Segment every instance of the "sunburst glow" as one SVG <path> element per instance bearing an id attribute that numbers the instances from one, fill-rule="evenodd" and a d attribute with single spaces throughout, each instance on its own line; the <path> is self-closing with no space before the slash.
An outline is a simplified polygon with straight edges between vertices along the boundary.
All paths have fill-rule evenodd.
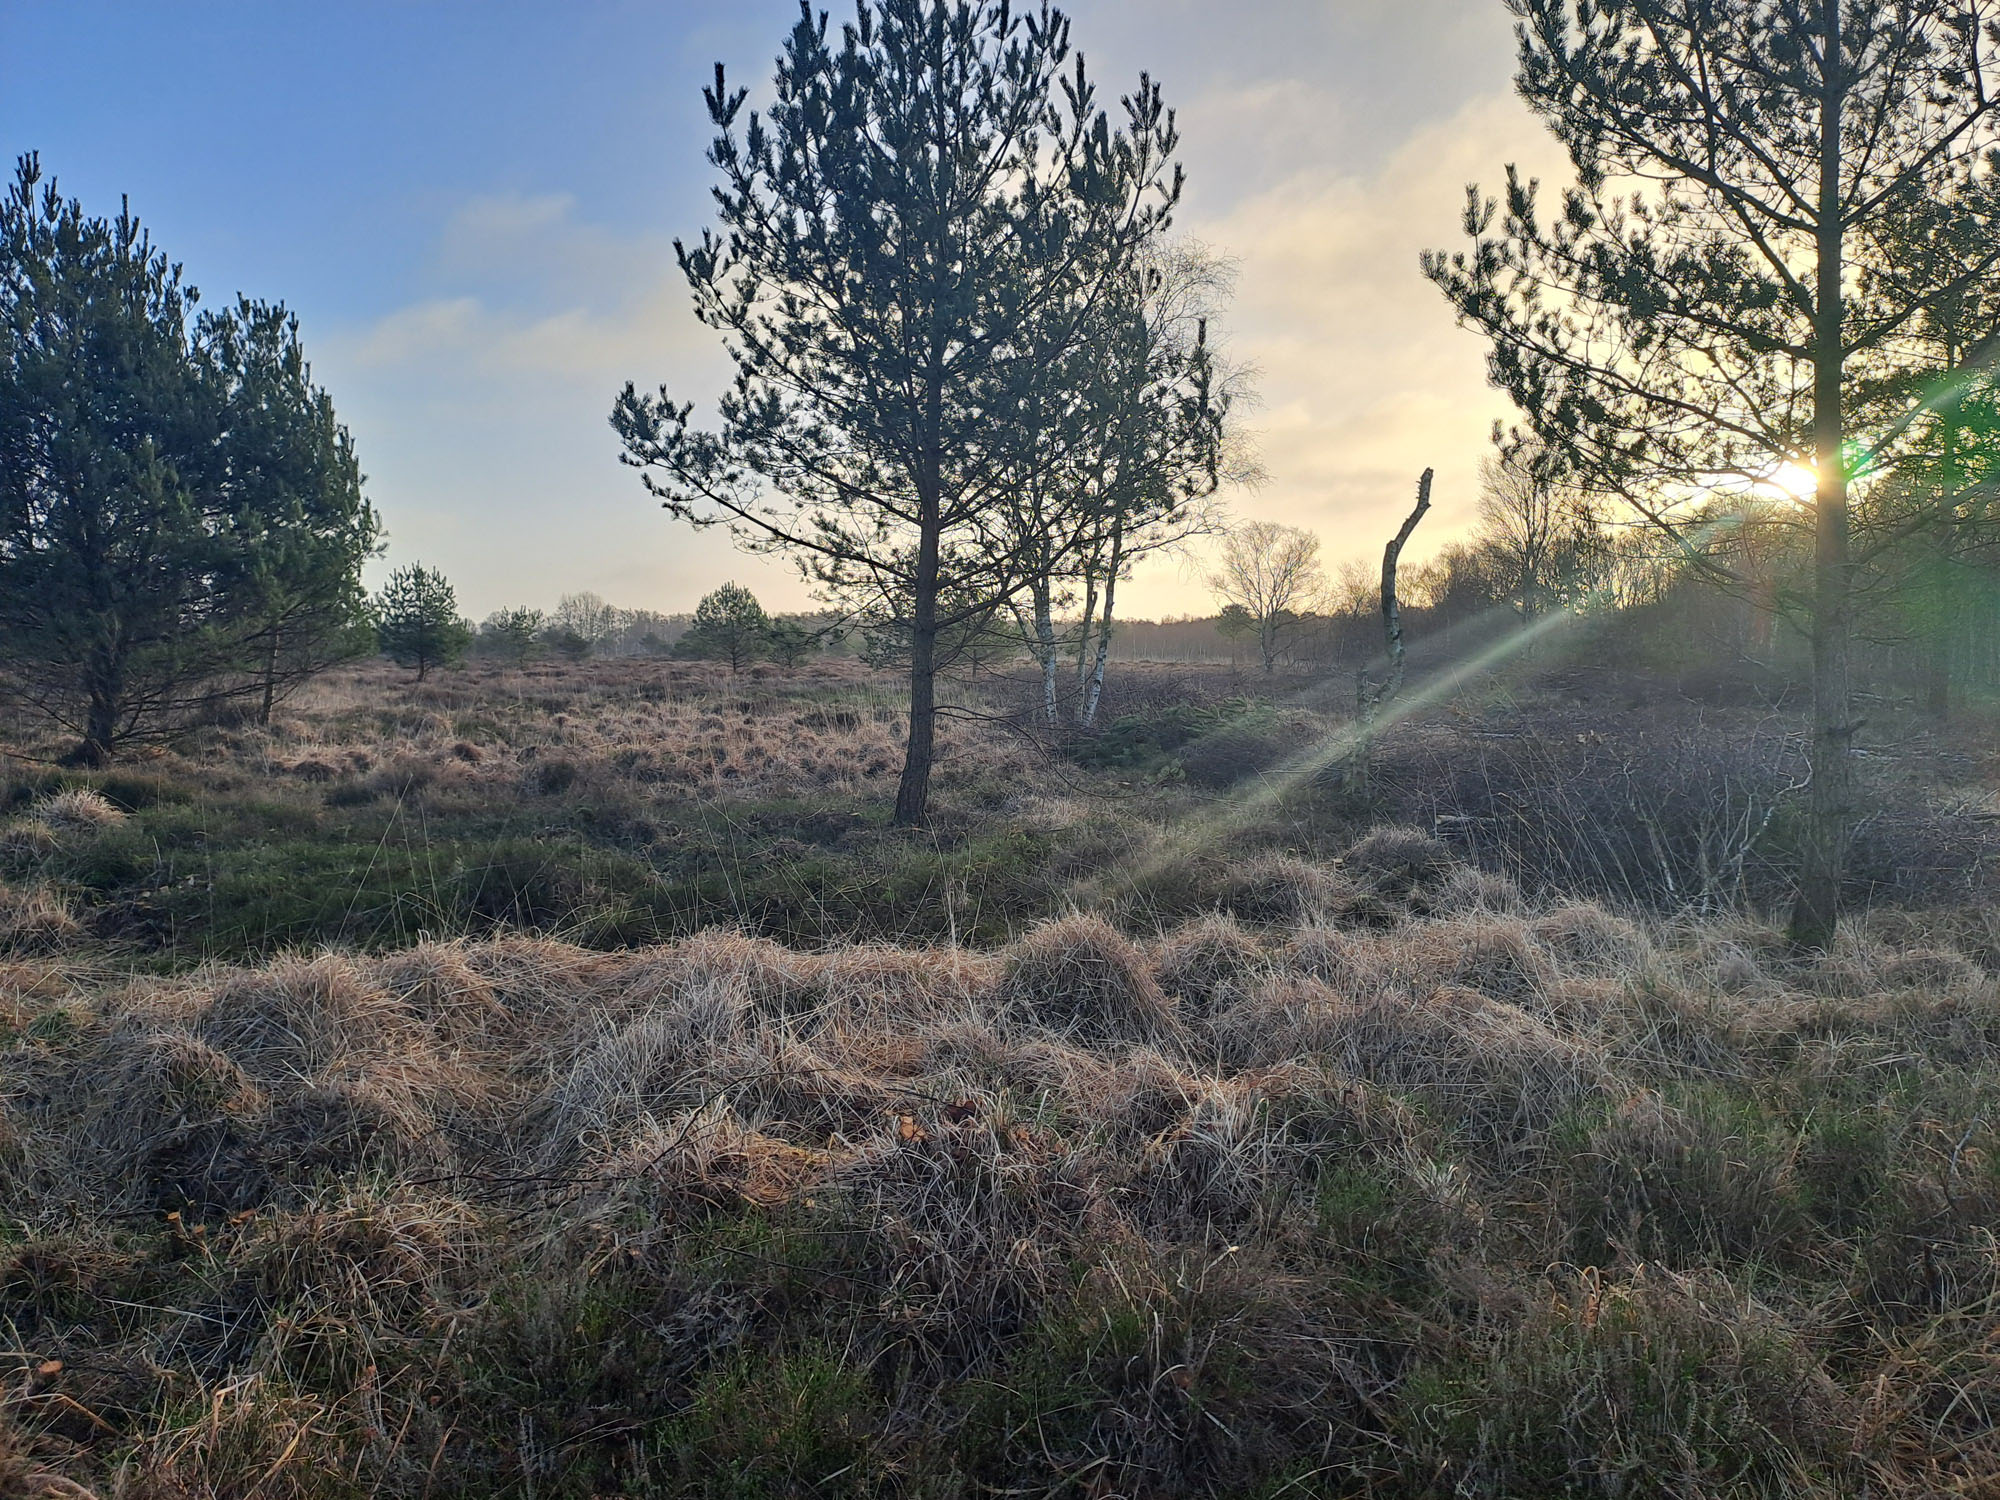
<path id="1" fill-rule="evenodd" d="M 1796 462 L 1788 461 L 1782 463 L 1758 487 L 1758 492 L 1777 499 L 1787 499 L 1809 504 L 1816 496 L 1818 480 L 1817 473 L 1813 468 Z"/>

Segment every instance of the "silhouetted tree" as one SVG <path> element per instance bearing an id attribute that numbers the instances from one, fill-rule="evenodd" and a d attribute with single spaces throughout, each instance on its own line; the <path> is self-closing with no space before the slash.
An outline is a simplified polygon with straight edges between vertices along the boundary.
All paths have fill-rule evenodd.
<path id="1" fill-rule="evenodd" d="M 1240 371 L 1218 370 L 1209 345 L 1209 319 L 1229 289 L 1229 268 L 1196 245 L 1149 245 L 1109 278 L 1089 320 L 1090 333 L 1051 382 L 1029 388 L 1026 407 L 1010 425 L 1022 447 L 1016 457 L 1020 477 L 1008 496 L 1010 545 L 1029 561 L 1027 587 L 1011 605 L 1023 641 L 1043 671 L 1043 719 L 1052 726 L 1058 719 L 1058 665 L 1066 644 L 1075 650 L 1081 725 L 1094 723 L 1114 626 L 1117 585 L 1139 559 L 1217 528 L 1212 498 L 1224 477 L 1225 453 L 1239 458 L 1226 477 L 1245 479 L 1240 440 L 1226 424 L 1231 405 L 1244 383 Z M 1056 612 L 1080 602 L 1081 615 L 1072 630 L 1058 629 Z"/>
<path id="2" fill-rule="evenodd" d="M 765 633 L 765 650 L 773 660 L 784 666 L 798 667 L 820 649 L 821 636 L 797 620 L 786 618 L 775 618 L 770 620 Z"/>
<path id="3" fill-rule="evenodd" d="M 1509 604 L 1523 620 L 1532 620 L 1554 610 L 1577 607 L 1589 598 L 1606 550 L 1605 532 L 1589 494 L 1564 480 L 1556 466 L 1544 464 L 1539 444 L 1518 443 L 1489 458 L 1482 468 L 1476 539 L 1490 555 L 1497 575 L 1506 580 Z"/>
<path id="4" fill-rule="evenodd" d="M 1507 0 L 1519 20 L 1519 90 L 1567 147 L 1580 179 L 1553 218 L 1542 215 L 1535 186 L 1509 170 L 1504 203 L 1468 196 L 1469 253 L 1426 256 L 1426 272 L 1492 344 L 1490 370 L 1546 445 L 1591 489 L 1621 497 L 1669 534 L 1686 540 L 1688 514 L 1720 485 L 1755 486 L 1796 463 L 1815 470 L 1812 778 L 1793 938 L 1814 947 L 1832 940 L 1856 809 L 1849 661 L 1854 608 L 1851 486 L 1876 469 L 1918 416 L 1914 407 L 1861 435 L 1849 427 L 1850 380 L 1899 359 L 1898 346 L 1937 293 L 1914 297 L 1859 273 L 1884 254 L 1889 232 L 1917 204 L 1946 190 L 1993 140 L 1995 32 L 1984 5 L 1959 0 Z M 2000 264 L 1998 238 L 1957 279 L 1967 285 Z"/>
<path id="5" fill-rule="evenodd" d="M 1024 387 L 1053 379 L 1125 254 L 1161 229 L 1179 189 L 1172 120 L 1147 79 L 1126 102 L 1126 127 L 1113 130 L 1080 67 L 1069 70 L 1069 23 L 1053 9 L 1019 13 L 1001 0 L 868 0 L 837 36 L 805 6 L 784 47 L 769 115 L 743 115 L 744 94 L 718 80 L 708 95 L 722 228 L 678 252 L 702 321 L 724 333 L 737 372 L 715 434 L 689 428 L 692 405 L 626 388 L 612 415 L 626 454 L 670 511 L 697 524 L 728 524 L 747 547 L 793 553 L 807 574 L 853 611 L 872 602 L 909 619 L 910 729 L 894 817 L 905 826 L 924 820 L 933 755 L 938 641 L 969 619 L 1001 607 L 1024 585 L 1024 560 L 1003 541 L 1002 496 L 1020 474 L 1004 460 L 1020 448 L 1008 423 L 1025 408 Z M 940 609 L 952 597 L 969 616 Z"/>
<path id="6" fill-rule="evenodd" d="M 1210 587 L 1223 602 L 1224 632 L 1236 628 L 1255 635 L 1264 672 L 1273 672 L 1288 628 L 1317 604 L 1327 585 L 1319 557 L 1320 539 L 1308 531 L 1267 522 L 1243 524 L 1225 535 L 1220 548 L 1217 571 L 1209 578 Z"/>
<path id="7" fill-rule="evenodd" d="M 0 204 L 0 686 L 81 735 L 78 759 L 102 763 L 124 739 L 164 731 L 232 704 L 262 714 L 297 681 L 361 648 L 359 571 L 377 536 L 350 440 L 303 358 L 296 322 L 282 307 L 249 301 L 195 317 L 196 295 L 127 210 L 107 221 L 62 198 L 30 154 Z"/>
<path id="8" fill-rule="evenodd" d="M 441 572 L 418 564 L 393 572 L 374 604 L 380 649 L 396 664 L 415 669 L 421 682 L 434 667 L 458 665 L 463 659 L 472 634 L 458 614 L 455 592 Z"/>
<path id="9" fill-rule="evenodd" d="M 1951 190 L 1917 199 L 1887 230 L 1882 253 L 1863 269 L 1869 294 L 1922 308 L 1900 343 L 1905 359 L 1863 381 L 1866 417 L 1893 422 L 1914 403 L 1921 416 L 1909 425 L 1907 441 L 1881 457 L 1880 480 L 1869 497 L 1867 521 L 1899 538 L 1891 566 L 1898 614 L 1915 632 L 1922 647 L 1925 704 L 1937 718 L 1948 716 L 1952 698 L 1951 649 L 1968 625 L 2000 547 L 1996 487 L 2000 485 L 2000 393 L 1991 368 L 1966 369 L 1966 359 L 2000 326 L 2000 274 L 1967 276 L 1987 262 L 2000 229 L 2000 183 L 1986 163 L 1975 163 Z"/>

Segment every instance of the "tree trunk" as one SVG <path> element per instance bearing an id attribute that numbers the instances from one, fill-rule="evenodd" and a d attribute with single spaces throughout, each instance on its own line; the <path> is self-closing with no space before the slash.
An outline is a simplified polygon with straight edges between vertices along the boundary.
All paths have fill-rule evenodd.
<path id="1" fill-rule="evenodd" d="M 913 592 L 910 723 L 904 764 L 892 819 L 898 827 L 921 827 L 927 816 L 929 782 L 934 756 L 935 718 L 935 669 L 937 634 L 937 603 L 941 546 L 941 499 L 936 456 L 928 458 L 929 471 L 920 498 L 920 536 Z"/>
<path id="2" fill-rule="evenodd" d="M 258 723 L 262 726 L 269 726 L 274 708 L 277 671 L 277 663 L 280 647 L 280 636 L 274 628 L 267 653 Z"/>
<path id="3" fill-rule="evenodd" d="M 1079 686 L 1083 685 L 1088 669 L 1088 645 L 1097 605 L 1097 577 L 1095 569 L 1086 564 L 1084 571 L 1085 594 L 1078 642 L 1077 661 L 1077 678 Z"/>
<path id="4" fill-rule="evenodd" d="M 1098 640 L 1082 720 L 1085 729 L 1093 728 L 1101 700 L 1114 621 L 1116 583 L 1122 566 L 1123 517 L 1122 508 L 1114 524 L 1109 568 L 1106 577 Z"/>
<path id="5" fill-rule="evenodd" d="M 1357 676 L 1358 724 L 1351 772 L 1356 790 L 1364 800 L 1372 795 L 1372 755 L 1375 724 L 1382 707 L 1400 693 L 1406 676 L 1406 653 L 1398 583 L 1401 552 L 1430 508 L 1435 471 L 1427 467 L 1419 481 L 1416 504 L 1395 535 L 1385 546 L 1380 578 L 1380 611 L 1384 629 L 1387 675 L 1381 684 L 1371 684 L 1365 665 Z"/>
<path id="6" fill-rule="evenodd" d="M 1059 651 L 1053 624 L 1051 590 L 1045 575 L 1033 585 L 1034 626 L 1036 642 L 1035 648 L 1042 670 L 1043 717 L 1047 726 L 1053 730 L 1059 723 L 1058 686 Z"/>
<path id="7" fill-rule="evenodd" d="M 94 767 L 109 764 L 115 747 L 118 713 L 117 688 L 106 682 L 93 682 L 90 690 L 85 737 L 73 756 L 79 764 Z"/>
<path id="8" fill-rule="evenodd" d="M 112 759 L 116 743 L 124 685 L 125 659 L 115 631 L 107 631 L 106 635 L 90 653 L 85 669 L 86 721 L 83 739 L 70 756 L 75 763 L 86 766 L 103 766 Z"/>
<path id="9" fill-rule="evenodd" d="M 1815 316 L 1815 458 L 1817 469 L 1811 775 L 1799 890 L 1790 925 L 1791 940 L 1802 948 L 1825 949 L 1835 936 L 1856 800 L 1850 684 L 1851 570 L 1842 404 L 1843 365 L 1843 229 L 1840 185 L 1843 73 L 1840 2 L 1835 0 L 1826 7 L 1825 73 L 1818 225 L 1818 267 Z"/>

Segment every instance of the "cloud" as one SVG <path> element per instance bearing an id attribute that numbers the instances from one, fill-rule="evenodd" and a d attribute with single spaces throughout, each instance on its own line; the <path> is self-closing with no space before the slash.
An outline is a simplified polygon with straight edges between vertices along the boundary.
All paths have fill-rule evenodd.
<path id="1" fill-rule="evenodd" d="M 362 326 L 316 340 L 317 364 L 357 437 L 371 492 L 389 527 L 392 565 L 422 557 L 458 581 L 462 606 L 479 615 L 509 603 L 551 604 L 561 593 L 587 588 L 628 605 L 681 609 L 725 578 L 739 578 L 781 608 L 805 603 L 807 591 L 781 562 L 741 557 L 720 532 L 694 533 L 664 517 L 619 455 L 607 413 L 627 379 L 647 387 L 665 381 L 698 397 L 720 389 L 728 371 L 715 338 L 695 321 L 669 245 L 655 235 L 623 235 L 583 219 L 572 198 L 551 196 L 472 198 L 452 215 L 439 237 L 429 275 L 441 290 Z"/>
<path id="2" fill-rule="evenodd" d="M 592 223 L 569 195 L 488 195 L 464 201 L 441 228 L 427 275 L 429 294 L 314 347 L 358 439 L 399 562 L 419 553 L 459 577 L 466 604 L 478 612 L 587 587 L 623 603 L 680 609 L 726 578 L 748 583 L 779 608 L 805 605 L 810 593 L 783 562 L 739 555 L 720 532 L 695 533 L 661 515 L 619 454 L 606 420 L 613 395 L 629 379 L 702 399 L 723 388 L 730 372 L 716 336 L 695 322 L 666 237 Z M 1484 379 L 1484 349 L 1419 273 L 1420 251 L 1455 246 L 1466 183 L 1497 184 L 1508 161 L 1549 178 L 1563 176 L 1559 149 L 1511 94 L 1489 91 L 1406 133 L 1393 148 L 1340 158 L 1315 155 L 1311 132 L 1342 117 L 1330 86 L 1280 77 L 1214 87 L 1187 106 L 1190 134 L 1226 117 L 1236 150 L 1256 153 L 1268 168 L 1191 203 L 1180 227 L 1239 264 L 1238 292 L 1223 331 L 1231 355 L 1257 368 L 1260 403 L 1247 417 L 1258 433 L 1268 482 L 1236 500 L 1237 514 L 1314 528 L 1334 561 L 1376 553 L 1402 517 L 1421 469 L 1437 468 L 1437 508 L 1412 553 L 1425 556 L 1469 523 L 1491 423 L 1512 413 Z M 1205 609 L 1201 565 L 1151 562 L 1123 597 L 1133 614 Z"/>
<path id="3" fill-rule="evenodd" d="M 1509 161 L 1553 181 L 1566 175 L 1560 149 L 1518 101 L 1504 94 L 1470 99 L 1451 117 L 1419 129 L 1371 170 L 1351 174 L 1334 165 L 1306 168 L 1186 227 L 1239 265 L 1238 293 L 1227 321 L 1229 352 L 1257 369 L 1262 406 L 1249 414 L 1269 478 L 1257 492 L 1236 497 L 1237 514 L 1314 528 L 1334 560 L 1376 552 L 1406 514 L 1420 471 L 1436 468 L 1438 509 L 1411 555 L 1420 558 L 1463 530 L 1473 513 L 1477 472 L 1494 419 L 1514 416 L 1504 396 L 1487 385 L 1482 341 L 1456 326 L 1450 306 L 1422 277 L 1418 259 L 1425 248 L 1457 248 L 1465 188 L 1470 181 L 1496 185 Z M 1201 591 L 1168 569 L 1136 580 L 1135 608 L 1159 612 L 1202 608 Z"/>

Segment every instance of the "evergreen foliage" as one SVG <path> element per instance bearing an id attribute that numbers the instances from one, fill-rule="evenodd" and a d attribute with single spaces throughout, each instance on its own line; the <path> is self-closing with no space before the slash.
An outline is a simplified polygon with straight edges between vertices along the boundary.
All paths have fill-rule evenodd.
<path id="1" fill-rule="evenodd" d="M 479 643 L 482 648 L 515 666 L 523 665 L 534 655 L 540 643 L 544 622 L 543 612 L 531 608 L 517 607 L 498 610 L 484 622 L 479 633 Z"/>
<path id="2" fill-rule="evenodd" d="M 1508 0 L 1520 20 L 1518 89 L 1569 151 L 1578 179 L 1553 216 L 1513 168 L 1499 201 L 1470 190 L 1465 223 L 1471 250 L 1425 256 L 1425 268 L 1467 322 L 1491 339 L 1490 374 L 1522 410 L 1551 467 L 1628 504 L 1694 564 L 1706 565 L 1704 504 L 1719 488 L 1750 492 L 1788 472 L 1812 471 L 1818 489 L 1809 512 L 1795 517 L 1814 537 L 1814 575 L 1805 605 L 1813 647 L 1814 743 L 1808 824 L 1792 933 L 1815 948 L 1832 941 L 1846 856 L 1860 813 L 1852 755 L 1857 724 L 1849 678 L 1858 568 L 1891 537 L 1869 534 L 1867 496 L 1903 456 L 1937 394 L 1885 408 L 1871 399 L 1893 372 L 1912 367 L 1909 340 L 1945 299 L 1981 285 L 2000 263 L 1991 226 L 1959 264 L 1925 287 L 1896 272 L 1912 217 L 1984 173 L 1996 136 L 1995 22 L 1960 0 L 1620 0 Z M 1955 370 L 1917 359 L 1935 393 L 1980 376 L 1993 350 L 1965 348 Z"/>
<path id="3" fill-rule="evenodd" d="M 350 439 L 304 359 L 296 321 L 282 306 L 248 300 L 197 316 L 197 294 L 127 209 L 109 221 L 62 197 L 28 154 L 0 205 L 0 640 L 0 690 L 80 734 L 77 758 L 98 764 L 129 739 L 161 733 L 236 706 L 268 715 L 274 700 L 316 670 L 367 649 L 359 571 L 378 535 Z"/>
<path id="4" fill-rule="evenodd" d="M 463 659 L 471 639 L 471 630 L 459 616 L 454 590 L 441 572 L 419 564 L 395 571 L 373 603 L 381 651 L 400 666 L 414 669 L 421 682 L 433 668 L 458 665 Z"/>
<path id="5" fill-rule="evenodd" d="M 921 823 L 928 804 L 940 636 L 1006 605 L 1039 565 L 1007 541 L 1007 495 L 1020 483 L 1021 415 L 1060 380 L 1122 266 L 1164 226 L 1179 190 L 1173 122 L 1152 82 L 1142 78 L 1115 130 L 1070 49 L 1068 20 L 1048 8 L 1022 14 L 995 0 L 870 0 L 838 35 L 806 7 L 783 48 L 770 112 L 744 114 L 745 92 L 728 89 L 721 68 L 706 100 L 718 134 L 711 149 L 722 225 L 677 250 L 700 318 L 725 336 L 737 376 L 722 398 L 719 432 L 691 428 L 692 404 L 626 387 L 612 414 L 626 454 L 671 513 L 700 525 L 726 524 L 748 548 L 785 552 L 850 612 L 878 604 L 910 621 L 911 715 L 896 820 Z"/>
<path id="6" fill-rule="evenodd" d="M 771 650 L 771 620 L 749 589 L 732 582 L 724 584 L 699 601 L 691 626 L 676 644 L 674 654 L 689 659 L 722 660 L 728 662 L 733 673 Z"/>

